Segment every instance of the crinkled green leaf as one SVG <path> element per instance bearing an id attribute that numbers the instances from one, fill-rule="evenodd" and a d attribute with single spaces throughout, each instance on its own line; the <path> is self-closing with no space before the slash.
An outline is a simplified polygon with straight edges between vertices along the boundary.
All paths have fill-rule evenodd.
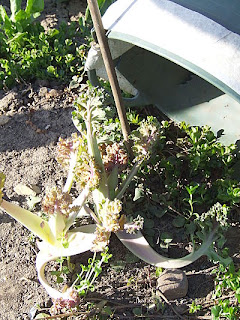
<path id="1" fill-rule="evenodd" d="M 15 17 L 15 21 L 18 22 L 26 20 L 30 17 L 29 16 L 24 10 L 20 10 L 16 13 Z M 22 31 L 21 29 L 20 31 Z"/>
<path id="2" fill-rule="evenodd" d="M 41 12 L 43 11 L 44 7 L 44 0 L 28 0 L 27 3 L 25 11 L 30 14 Z"/>
<path id="3" fill-rule="evenodd" d="M 18 10 L 21 10 L 21 6 L 22 0 L 10 0 L 11 15 L 11 19 L 12 21 L 16 21 L 15 18 L 16 14 L 20 11 Z"/>
<path id="4" fill-rule="evenodd" d="M 2 5 L 0 5 L 0 23 L 2 19 L 3 22 L 6 22 L 6 20 L 10 21 L 10 20 L 6 12 L 6 11 Z"/>
<path id="5" fill-rule="evenodd" d="M 172 222 L 173 226 L 179 228 L 183 227 L 186 221 L 185 217 L 181 216 L 177 216 Z"/>

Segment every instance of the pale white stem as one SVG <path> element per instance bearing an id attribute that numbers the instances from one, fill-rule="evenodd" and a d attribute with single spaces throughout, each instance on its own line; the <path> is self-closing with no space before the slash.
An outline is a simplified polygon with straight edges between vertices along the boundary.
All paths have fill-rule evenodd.
<path id="1" fill-rule="evenodd" d="M 97 224 L 100 224 L 100 222 L 95 213 L 86 205 L 84 205 L 84 208 L 87 213 L 94 219 Z"/>
<path id="2" fill-rule="evenodd" d="M 90 190 L 89 185 L 87 184 L 80 194 L 73 202 L 71 206 L 72 207 L 77 206 L 82 207 L 86 200 L 89 194 Z"/>
<path id="3" fill-rule="evenodd" d="M 214 236 L 214 232 L 210 233 L 205 242 L 201 245 L 199 249 L 186 256 L 182 258 L 177 259 L 173 259 L 167 258 L 161 255 L 154 251 L 140 231 L 134 234 L 130 234 L 125 231 L 118 231 L 116 234 L 120 240 L 131 252 L 144 261 L 148 263 L 157 267 L 168 268 L 181 268 L 186 266 L 192 263 L 203 255 L 207 254 L 208 251 L 213 241 Z"/>
<path id="4" fill-rule="evenodd" d="M 118 190 L 116 192 L 116 197 L 117 199 L 121 199 L 125 192 L 127 188 L 133 179 L 134 177 L 137 173 L 140 167 L 141 163 L 142 162 L 137 162 L 133 167 L 128 175 L 126 179 L 122 184 Z"/>
<path id="5" fill-rule="evenodd" d="M 96 252 L 94 252 L 92 260 L 91 266 L 87 273 L 85 277 L 86 280 L 90 280 L 92 274 L 94 270 L 93 265 L 94 267 L 94 263 L 96 259 Z"/>
<path id="6" fill-rule="evenodd" d="M 87 197 L 88 198 L 90 191 L 89 186 L 87 185 L 80 194 L 73 202 L 71 206 L 72 207 L 77 206 L 79 207 L 79 211 L 74 212 L 69 216 L 65 226 L 64 232 L 67 232 L 69 228 L 73 225 L 74 221 L 76 218 L 79 212 L 83 206 L 86 201 Z"/>
<path id="7" fill-rule="evenodd" d="M 40 251 L 37 256 L 36 263 L 36 268 L 38 273 L 38 277 L 40 282 L 46 290 L 50 296 L 54 299 L 60 298 L 67 299 L 69 298 L 69 294 L 68 290 L 63 293 L 51 287 L 47 281 L 45 277 L 45 269 L 47 262 L 51 261 L 63 256 L 67 257 L 85 252 L 91 249 L 93 245 L 93 242 L 96 237 L 94 233 L 96 226 L 94 225 L 88 225 L 86 226 L 82 226 L 78 228 L 74 229 L 74 232 L 69 232 L 70 239 L 68 248 L 60 247 L 56 248 L 52 246 L 50 246 L 43 242 L 41 242 L 38 244 Z"/>
<path id="8" fill-rule="evenodd" d="M 74 178 L 74 169 L 76 165 L 77 161 L 77 152 L 71 152 L 70 157 L 69 167 L 67 179 L 65 184 L 63 188 L 63 192 L 68 193 L 66 192 L 70 192 Z"/>

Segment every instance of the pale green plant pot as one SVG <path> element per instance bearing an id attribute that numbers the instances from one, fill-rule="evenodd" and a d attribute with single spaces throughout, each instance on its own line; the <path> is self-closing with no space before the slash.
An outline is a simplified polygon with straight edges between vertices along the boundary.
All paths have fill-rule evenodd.
<path id="1" fill-rule="evenodd" d="M 103 23 L 106 30 L 110 48 L 115 63 L 121 89 L 134 97 L 125 100 L 126 106 L 136 106 L 154 104 L 166 115 L 177 122 L 184 121 L 192 125 L 209 125 L 215 133 L 223 133 L 221 139 L 225 144 L 234 143 L 240 139 L 240 28 L 239 20 L 240 12 L 240 2 L 236 0 L 222 0 L 218 2 L 211 0 L 118 0 L 109 7 L 103 17 Z M 107 78 L 102 58 L 98 48 L 94 47 L 89 52 L 86 67 L 90 79 L 94 85 L 98 85 L 98 77 Z"/>

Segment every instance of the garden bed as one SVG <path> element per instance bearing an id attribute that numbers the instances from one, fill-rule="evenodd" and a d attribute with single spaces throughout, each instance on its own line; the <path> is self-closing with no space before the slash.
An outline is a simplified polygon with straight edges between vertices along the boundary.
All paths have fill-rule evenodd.
<path id="1" fill-rule="evenodd" d="M 55 186 L 63 187 L 65 179 L 65 174 L 56 160 L 56 147 L 59 137 L 66 138 L 77 131 L 72 122 L 71 115 L 73 108 L 73 102 L 79 95 L 78 88 L 71 90 L 67 84 L 59 85 L 56 81 L 38 80 L 32 83 L 18 84 L 12 89 L 0 91 L 0 130 L 1 134 L 0 155 L 0 170 L 7 176 L 4 190 L 5 198 L 26 208 L 30 205 L 27 197 L 16 192 L 15 187 L 20 184 L 31 187 L 40 199 L 44 195 L 47 188 Z M 97 280 L 94 291 L 81 300 L 79 312 L 67 317 L 70 319 L 135 319 L 139 317 L 149 319 L 210 319 L 213 305 L 212 296 L 214 289 L 214 277 L 211 273 L 215 266 L 204 256 L 189 266 L 184 268 L 189 282 L 189 289 L 186 297 L 167 302 L 156 298 L 156 268 L 152 267 L 133 256 L 121 243 L 116 237 L 112 236 L 109 250 L 113 256 Z M 35 267 L 36 254 L 38 250 L 35 237 L 21 225 L 1 211 L 0 216 L 0 238 L 1 244 L 0 267 L 0 319 L 4 320 L 31 319 L 39 312 L 48 312 L 51 305 L 51 300 L 43 287 L 39 284 Z M 87 2 L 70 0 L 66 2 L 45 0 L 45 9 L 41 17 L 43 27 L 48 28 L 57 25 L 62 19 L 66 21 L 76 20 L 80 12 L 84 13 Z M 226 236 L 229 254 L 233 259 L 237 268 L 240 264 L 240 244 L 239 207 L 235 208 L 233 223 Z M 177 257 L 179 253 L 186 254 L 190 250 L 186 241 L 169 247 L 167 254 L 172 257 Z M 170 222 L 174 213 L 169 209 L 168 214 L 164 215 L 160 222 L 163 231 L 169 231 L 172 227 Z M 201 315 L 195 316 L 188 313 L 190 307 L 195 300 L 204 307 Z M 76 264 L 76 270 L 80 269 L 80 264 L 87 261 L 90 254 L 86 253 L 75 257 L 70 261 Z M 143 115 L 151 113 L 156 114 L 161 121 L 161 115 L 152 107 L 141 109 Z M 71 282 L 73 275 L 66 276 L 65 283 Z M 40 208 L 37 203 L 35 209 L 36 213 Z M 4 0 L 2 4 L 8 6 L 8 1 Z M 54 268 L 53 264 L 48 268 Z"/>

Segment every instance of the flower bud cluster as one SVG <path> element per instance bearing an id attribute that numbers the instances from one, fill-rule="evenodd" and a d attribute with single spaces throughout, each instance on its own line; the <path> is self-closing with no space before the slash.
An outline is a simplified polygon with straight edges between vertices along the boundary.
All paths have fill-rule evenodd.
<path id="1" fill-rule="evenodd" d="M 95 162 L 93 158 L 90 157 L 88 153 L 88 149 L 86 141 L 80 137 L 79 138 L 75 132 L 70 139 L 65 140 L 60 138 L 57 149 L 57 161 L 66 167 L 69 166 L 72 154 L 75 154 L 77 158 L 76 163 L 73 170 L 75 179 L 80 188 L 84 188 L 87 184 L 93 189 L 98 187 L 100 178 L 100 173 Z"/>
<path id="2" fill-rule="evenodd" d="M 120 172 L 125 169 L 128 161 L 128 156 L 126 151 L 121 144 L 117 143 L 113 143 L 108 145 L 104 144 L 101 145 L 100 150 L 102 154 L 102 158 L 106 172 L 111 172 L 117 165 L 119 172 Z"/>
<path id="3" fill-rule="evenodd" d="M 132 138 L 135 142 L 133 148 L 137 155 L 137 160 L 141 160 L 144 158 L 149 158 L 151 152 L 154 145 L 159 137 L 160 133 L 160 125 L 156 119 L 152 118 L 141 122 L 140 126 L 137 130 L 133 132 Z"/>
<path id="4" fill-rule="evenodd" d="M 227 223 L 228 217 L 227 218 L 228 213 L 228 209 L 226 206 L 222 205 L 218 202 L 210 208 L 207 212 L 202 214 L 200 218 L 200 221 L 205 222 L 208 220 L 213 221 L 215 218 L 215 221 L 217 221 L 221 227 L 226 228 L 228 227 L 228 221 Z"/>
<path id="5" fill-rule="evenodd" d="M 63 193 L 60 189 L 54 188 L 52 190 L 48 191 L 42 202 L 42 210 L 49 215 L 59 214 L 59 213 L 68 218 L 70 213 L 74 212 L 79 208 L 75 207 L 71 207 L 72 201 L 72 197 L 67 193 Z"/>
<path id="6" fill-rule="evenodd" d="M 118 199 L 115 198 L 113 201 L 106 199 L 100 204 L 99 209 L 99 218 L 103 227 L 104 227 L 105 231 L 110 232 L 114 232 L 119 231 L 120 227 L 119 223 L 120 213 L 122 209 L 122 202 Z"/>
<path id="7" fill-rule="evenodd" d="M 107 232 L 103 226 L 97 224 L 95 232 L 96 237 L 94 241 L 93 242 L 93 246 L 91 250 L 91 251 L 96 252 L 101 252 L 105 250 L 109 243 L 109 239 L 111 234 L 111 232 Z"/>
<path id="8" fill-rule="evenodd" d="M 106 247 L 108 245 L 111 232 L 115 232 L 121 229 L 121 220 L 120 213 L 122 209 L 122 203 L 119 199 L 115 199 L 112 201 L 108 199 L 106 199 L 100 204 L 99 209 L 99 219 L 101 223 L 99 226 L 98 224 L 95 232 L 96 236 L 96 237 L 93 243 L 93 246 L 92 251 L 103 251 Z"/>
<path id="9" fill-rule="evenodd" d="M 99 186 L 100 178 L 100 170 L 97 165 L 93 158 L 89 156 L 87 152 L 84 152 L 83 150 L 79 152 L 77 162 L 74 170 L 75 176 L 76 181 L 80 188 L 84 188 L 87 184 L 89 185 L 90 189 L 94 189 L 98 187 Z"/>
<path id="10" fill-rule="evenodd" d="M 133 234 L 142 229 L 143 229 L 144 219 L 144 218 L 139 215 L 136 218 L 129 222 L 124 224 L 124 229 L 125 229 L 127 233 Z"/>
<path id="11" fill-rule="evenodd" d="M 60 136 L 57 146 L 57 154 L 56 158 L 58 162 L 64 166 L 68 166 L 70 161 L 71 153 L 75 153 L 78 152 L 79 145 L 82 144 L 83 144 L 83 140 L 79 137 L 78 138 L 77 133 L 73 133 L 70 139 L 62 139 Z"/>
<path id="12" fill-rule="evenodd" d="M 50 310 L 50 312 L 52 316 L 57 315 L 63 313 L 69 312 L 69 310 L 74 311 L 76 311 L 72 309 L 75 309 L 80 303 L 80 298 L 78 292 L 74 289 L 72 288 L 67 290 L 69 290 L 69 297 L 66 299 L 62 298 L 52 299 L 53 300 L 53 304 Z"/>

